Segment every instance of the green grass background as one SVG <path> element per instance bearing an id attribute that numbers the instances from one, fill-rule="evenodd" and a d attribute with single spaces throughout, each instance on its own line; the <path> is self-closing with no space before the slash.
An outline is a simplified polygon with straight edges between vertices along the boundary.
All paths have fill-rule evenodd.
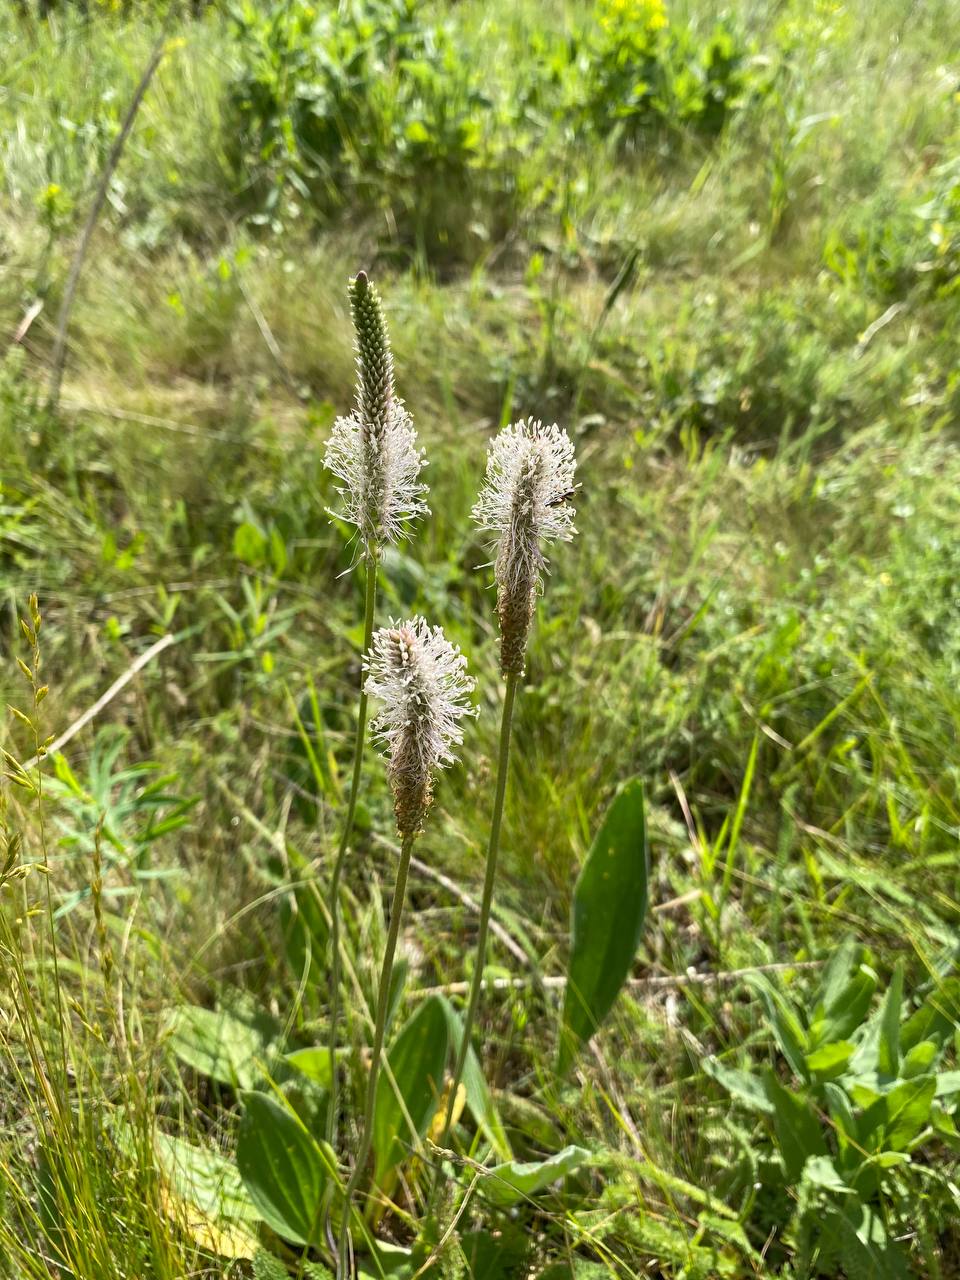
<path id="1" fill-rule="evenodd" d="M 328 869 L 349 757 L 362 591 L 321 458 L 329 423 L 352 402 L 353 363 L 345 283 L 362 266 L 379 282 L 395 346 L 398 382 L 429 456 L 431 519 L 383 562 L 381 617 L 422 611 L 466 651 L 480 688 L 460 767 L 443 776 L 418 856 L 474 893 L 481 877 L 500 692 L 488 552 L 468 519 L 492 431 L 522 414 L 560 421 L 577 441 L 579 538 L 552 556 L 519 707 L 497 906 L 500 919 L 549 972 L 562 972 L 572 883 L 609 796 L 624 778 L 643 776 L 650 810 L 653 905 L 681 901 L 650 916 L 638 977 L 824 959 L 846 934 L 862 940 L 883 977 L 903 958 L 911 992 L 957 947 L 960 468 L 956 446 L 960 236 L 960 31 L 951 2 L 731 3 L 756 85 L 713 138 L 665 117 L 633 138 L 579 124 L 576 34 L 599 20 L 575 0 L 502 6 L 468 1 L 423 9 L 423 21 L 446 23 L 473 77 L 449 96 L 482 133 L 462 171 L 412 158 L 400 143 L 350 169 L 334 200 L 300 188 L 277 158 L 241 153 L 228 101 L 246 55 L 227 12 L 179 13 L 108 193 L 72 313 L 62 404 L 45 408 L 50 356 L 66 272 L 107 153 L 161 25 L 151 9 L 0 15 L 0 680 L 4 700 L 25 709 L 17 618 L 34 590 L 44 613 L 42 733 L 59 733 L 161 634 L 178 637 L 64 752 L 75 779 L 51 783 L 44 833 L 59 893 L 90 886 L 92 830 L 108 796 L 115 821 L 104 870 L 105 945 L 85 896 L 60 926 L 78 1072 L 88 1093 L 78 1119 L 75 1233 L 95 1276 L 244 1275 L 173 1224 L 150 1164 L 149 1125 L 231 1147 L 235 1107 L 176 1070 L 159 1045 L 163 1013 L 176 997 L 206 1003 L 240 989 L 309 1042 L 321 1022 L 285 953 L 274 832 Z M 602 1185 L 594 1187 L 596 1230 L 545 1212 L 539 1268 L 578 1259 L 612 1275 L 767 1274 L 719 1235 L 715 1264 L 691 1261 L 703 1196 L 708 1209 L 741 1142 L 726 1099 L 699 1067 L 705 1053 L 771 1055 L 761 1006 L 744 985 L 675 985 L 626 992 L 570 1090 L 550 1080 L 557 1005 L 546 995 L 500 993 L 483 1001 L 490 1083 L 538 1118 L 545 1151 L 571 1140 L 621 1153 L 630 1209 L 606 1230 Z M 24 1049 L 10 1010 L 2 1034 L 11 1070 L 0 1092 L 0 1160 L 8 1175 L 0 1265 L 11 1276 L 48 1276 L 42 1204 L 14 1191 L 32 1160 Z M 392 861 L 384 771 L 369 753 L 360 842 L 349 871 L 351 937 L 369 990 Z M 415 879 L 405 940 L 411 982 L 429 987 L 465 978 L 473 919 L 441 884 Z M 956 1153 L 935 1144 L 914 1158 L 939 1176 L 909 1181 L 917 1230 L 909 1245 L 917 1275 L 957 1274 Z M 146 842 L 144 805 L 120 806 L 123 769 L 152 761 L 169 794 L 197 799 L 184 826 Z M 139 1074 L 143 1139 L 118 1181 L 102 1157 L 107 1121 Z M 127 1057 L 98 1021 L 114 999 L 99 958 L 108 944 L 124 980 Z M 671 23 L 705 40 L 721 10 L 694 0 L 667 8 Z M 318 804 L 293 707 L 318 735 L 327 787 Z M 11 817 L 35 857 L 42 837 L 35 807 L 10 794 Z M 32 753 L 31 734 L 11 719 L 2 744 L 21 759 Z M 791 1244 L 774 1241 L 769 1274 L 791 1274 Z M 44 305 L 20 344 L 8 340 L 35 301 Z M 516 972 L 516 962 L 495 943 L 491 972 Z M 568 88 L 548 106 L 551 58 Z M 802 1000 L 808 972 L 787 978 Z"/>

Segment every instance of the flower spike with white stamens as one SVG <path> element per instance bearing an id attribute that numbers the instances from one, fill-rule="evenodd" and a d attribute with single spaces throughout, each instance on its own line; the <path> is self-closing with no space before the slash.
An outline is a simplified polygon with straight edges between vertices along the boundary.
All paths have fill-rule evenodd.
<path id="1" fill-rule="evenodd" d="M 388 776 L 393 790 L 397 829 L 402 836 L 417 834 L 431 803 L 434 771 L 454 762 L 452 748 L 461 744 L 464 734 L 459 722 L 465 715 L 476 714 L 465 699 L 476 683 L 465 671 L 466 661 L 459 649 L 446 640 L 441 627 L 431 628 L 420 615 L 404 623 L 394 622 L 376 632 L 364 664 L 367 674 L 365 692 L 381 701 L 372 721 L 374 732 L 389 756 Z"/>
<path id="2" fill-rule="evenodd" d="M 411 416 L 395 393 L 393 357 L 379 294 L 362 270 L 350 284 L 350 302 L 356 337 L 358 379 L 355 411 L 335 421 L 326 447 L 326 467 L 343 483 L 337 489 L 342 501 L 339 516 L 356 527 L 369 554 L 376 554 L 383 545 L 401 540 L 410 522 L 430 511 L 422 497 L 428 491 L 419 478 L 426 459 L 417 444 Z"/>
<path id="3" fill-rule="evenodd" d="M 576 466 L 573 443 L 557 424 L 547 426 L 531 418 L 507 427 L 494 438 L 489 450 L 485 480 L 472 516 L 482 527 L 498 534 L 495 575 L 498 591 L 497 611 L 501 630 L 501 666 L 504 673 L 522 673 L 536 595 L 546 563 L 541 546 L 553 540 L 569 541 L 576 531 L 573 524 L 575 512 L 570 502 L 576 488 L 574 481 Z"/>

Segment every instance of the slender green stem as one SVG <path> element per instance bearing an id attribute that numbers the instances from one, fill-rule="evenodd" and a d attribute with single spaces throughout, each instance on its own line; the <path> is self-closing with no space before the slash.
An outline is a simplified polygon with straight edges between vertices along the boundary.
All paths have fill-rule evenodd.
<path id="1" fill-rule="evenodd" d="M 330 891 L 331 933 L 332 957 L 331 961 L 329 1055 L 331 1077 L 327 1123 L 327 1139 L 334 1148 L 336 1144 L 338 1109 L 338 1076 L 336 1055 L 340 1006 L 340 990 L 342 971 L 340 949 L 340 887 L 347 854 L 352 836 L 360 781 L 366 729 L 368 699 L 364 689 L 364 677 L 361 671 L 358 717 L 355 740 L 351 784 L 345 821 L 331 879 Z M 363 651 L 364 655 L 369 651 L 373 632 L 378 566 L 375 553 L 369 550 L 365 556 L 366 576 Z"/>
<path id="2" fill-rule="evenodd" d="M 475 961 L 464 1024 L 453 1079 L 450 1086 L 443 1129 L 438 1145 L 444 1147 L 448 1140 L 459 1086 L 463 1073 L 481 992 L 499 850 L 501 828 L 508 773 L 511 736 L 514 704 L 519 678 L 517 673 L 511 672 L 506 675 L 505 695 L 502 712 L 495 798 L 488 846 Z"/>
<path id="3" fill-rule="evenodd" d="M 391 991 L 394 962 L 399 933 L 409 868 L 415 836 L 408 833 L 403 839 L 393 896 L 386 947 L 380 975 L 373 1048 L 367 1087 L 362 1135 L 353 1170 L 346 1187 L 338 1250 L 338 1275 L 341 1280 L 346 1280 L 349 1247 L 350 1221 L 353 1196 L 364 1172 L 371 1148 L 376 1096 Z"/>

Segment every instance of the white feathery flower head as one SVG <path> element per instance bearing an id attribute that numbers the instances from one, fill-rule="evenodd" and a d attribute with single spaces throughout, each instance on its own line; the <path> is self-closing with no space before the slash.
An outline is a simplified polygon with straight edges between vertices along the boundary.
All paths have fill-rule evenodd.
<path id="1" fill-rule="evenodd" d="M 428 489 L 418 478 L 425 461 L 423 451 L 418 449 L 411 417 L 399 400 L 393 399 L 381 431 L 373 434 L 356 411 L 335 421 L 326 448 L 325 465 L 343 483 L 336 489 L 341 498 L 340 517 L 356 527 L 368 549 L 398 542 L 405 534 L 410 522 L 430 511 L 423 498 Z"/>
<path id="2" fill-rule="evenodd" d="M 409 522 L 430 511 L 422 497 L 428 490 L 419 477 L 426 460 L 418 446 L 412 418 L 394 391 L 394 367 L 390 342 L 379 294 L 364 272 L 359 272 L 348 288 L 356 337 L 357 365 L 356 410 L 336 419 L 326 447 L 325 466 L 342 482 L 337 491 L 342 500 L 339 515 L 357 529 L 368 551 L 375 551 L 387 542 L 397 542 L 406 533 Z"/>
<path id="3" fill-rule="evenodd" d="M 434 771 L 455 762 L 453 750 L 463 741 L 462 717 L 476 713 L 466 699 L 476 683 L 465 671 L 466 661 L 459 649 L 446 639 L 441 627 L 430 627 L 421 615 L 404 622 L 394 621 L 375 632 L 368 655 L 364 659 L 366 693 L 381 702 L 371 721 L 374 734 L 389 756 L 388 776 L 393 790 L 398 830 L 403 836 L 417 833 L 431 802 Z"/>
<path id="4" fill-rule="evenodd" d="M 472 514 L 477 523 L 498 535 L 495 574 L 498 590 L 498 612 L 502 635 L 501 666 L 505 672 L 521 672 L 538 587 L 546 564 L 542 544 L 552 541 L 569 541 L 576 532 L 573 522 L 576 513 L 570 502 L 576 490 L 574 447 L 566 432 L 556 424 L 547 426 L 530 418 L 506 427 L 494 438 L 489 449 L 485 480 Z"/>
<path id="5" fill-rule="evenodd" d="M 570 539 L 576 531 L 573 525 L 574 511 L 568 500 L 573 494 L 576 465 L 574 447 L 566 432 L 556 424 L 546 426 L 537 420 L 529 419 L 507 426 L 494 437 L 489 449 L 485 481 L 472 514 L 478 524 L 499 534 L 499 541 L 523 542 L 511 549 L 510 559 L 518 570 L 525 558 L 532 557 L 538 572 L 545 562 L 539 547 L 542 542 Z"/>

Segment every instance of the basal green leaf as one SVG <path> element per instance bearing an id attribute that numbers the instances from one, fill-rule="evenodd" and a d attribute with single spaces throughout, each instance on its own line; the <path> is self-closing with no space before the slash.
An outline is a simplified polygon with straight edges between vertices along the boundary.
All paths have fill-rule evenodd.
<path id="1" fill-rule="evenodd" d="M 284 1056 L 283 1060 L 322 1089 L 329 1090 L 331 1082 L 330 1052 L 328 1046 L 311 1046 L 290 1052 Z M 346 1056 L 348 1050 L 337 1048 L 336 1057 L 340 1059 Z"/>
<path id="2" fill-rule="evenodd" d="M 805 1163 L 802 1173 L 802 1181 L 810 1185 L 836 1193 L 845 1194 L 854 1194 L 853 1189 L 842 1178 L 829 1156 L 822 1155 L 809 1157 Z"/>
<path id="3" fill-rule="evenodd" d="M 283 1238 L 300 1245 L 315 1243 L 319 1228 L 322 1203 L 335 1163 L 332 1153 L 312 1138 L 294 1115 L 271 1096 L 258 1092 L 245 1092 L 242 1096 L 244 1110 L 239 1129 L 237 1155 L 238 1168 L 249 1196 L 266 1223 Z"/>
<path id="4" fill-rule="evenodd" d="M 811 1044 L 821 1045 L 847 1039 L 864 1023 L 877 986 L 877 975 L 866 966 L 861 966 L 857 971 L 811 1023 L 810 1034 Z"/>
<path id="5" fill-rule="evenodd" d="M 755 973 L 747 977 L 746 982 L 757 991 L 764 1003 L 769 1021 L 781 1051 L 797 1076 L 805 1079 L 808 1075 L 805 1054 L 808 1047 L 807 1036 L 794 1006 L 784 993 L 764 974 Z"/>
<path id="6" fill-rule="evenodd" d="M 952 976 L 943 980 L 938 987 L 927 996 L 919 1008 L 902 1026 L 900 1038 L 901 1049 L 907 1051 L 924 1039 L 934 1039 L 941 1045 L 960 1024 L 960 978 Z"/>
<path id="7" fill-rule="evenodd" d="M 768 1097 L 761 1077 L 746 1071 L 726 1066 L 713 1057 L 707 1057 L 700 1063 L 705 1073 L 715 1080 L 735 1098 L 752 1110 L 773 1115 L 774 1106 Z"/>
<path id="8" fill-rule="evenodd" d="M 594 1034 L 606 1016 L 630 972 L 641 938 L 648 898 L 648 854 L 642 786 L 638 779 L 626 784 L 613 801 L 577 879 L 573 898 L 571 928 L 571 951 L 562 1018 L 558 1070 L 562 1076 L 569 1070 L 579 1046 Z"/>
<path id="9" fill-rule="evenodd" d="M 895 967 L 881 1007 L 880 1020 L 880 1032 L 878 1048 L 878 1069 L 881 1074 L 893 1077 L 898 1075 L 900 1055 L 900 1022 L 903 987 L 903 965 L 899 962 Z"/>
<path id="10" fill-rule="evenodd" d="M 851 1041 L 840 1041 L 840 1042 L 824 1044 L 818 1049 L 806 1055 L 805 1061 L 809 1071 L 816 1074 L 822 1079 L 831 1079 L 841 1074 L 849 1063 L 857 1047 Z"/>
<path id="11" fill-rule="evenodd" d="M 195 1005 L 186 1005 L 175 1010 L 169 1019 L 170 1046 L 179 1059 L 199 1073 L 228 1086 L 239 1089 L 250 1089 L 263 1075 L 263 1064 L 268 1055 L 272 1029 L 267 1020 L 256 1014 L 246 1015 L 224 1009 L 211 1010 Z"/>
<path id="12" fill-rule="evenodd" d="M 245 1188 L 235 1163 L 213 1148 L 196 1146 L 179 1137 L 156 1133 L 155 1140 L 158 1163 L 176 1194 L 214 1220 L 225 1218 L 255 1223 L 262 1217 Z"/>
<path id="13" fill-rule="evenodd" d="M 933 1039 L 920 1041 L 904 1054 L 900 1068 L 900 1076 L 904 1079 L 909 1079 L 915 1076 L 926 1074 L 932 1070 L 940 1052 L 940 1045 Z"/>
<path id="14" fill-rule="evenodd" d="M 955 1070 L 940 1072 L 936 1077 L 936 1096 L 940 1097 L 960 1093 L 960 1071 Z"/>
<path id="15" fill-rule="evenodd" d="M 498 1157 L 509 1161 L 512 1153 L 507 1135 L 488 1088 L 476 1052 L 471 1044 L 466 1055 L 462 1079 L 468 1107 L 476 1122 L 491 1143 Z M 451 1047 L 454 1057 L 459 1053 L 463 1028 L 462 1020 L 457 1012 L 446 998 L 441 996 L 440 1000 L 446 1017 Z"/>
<path id="16" fill-rule="evenodd" d="M 833 1121 L 841 1157 L 845 1157 L 848 1152 L 856 1149 L 858 1128 L 856 1119 L 847 1094 L 838 1084 L 827 1083 L 823 1086 L 829 1117 Z"/>
<path id="17" fill-rule="evenodd" d="M 387 1068 L 381 1071 L 377 1084 L 373 1137 L 376 1182 L 382 1187 L 389 1172 L 400 1163 L 426 1132 L 441 1100 L 449 1042 L 447 1017 L 439 997 L 431 996 L 423 1002 L 401 1030 L 387 1054 Z"/>
<path id="18" fill-rule="evenodd" d="M 886 1113 L 884 1125 L 885 1146 L 894 1151 L 903 1151 L 929 1122 L 931 1107 L 936 1091 L 935 1076 L 927 1075 L 908 1080 L 894 1088 L 885 1097 Z"/>
<path id="19" fill-rule="evenodd" d="M 781 1156 L 790 1182 L 798 1181 L 808 1157 L 827 1155 L 827 1147 L 816 1115 L 806 1099 L 783 1087 L 772 1073 L 767 1073 L 764 1083 L 765 1090 L 774 1110 L 774 1124 Z"/>
<path id="20" fill-rule="evenodd" d="M 823 970 L 819 987 L 818 997 L 814 1009 L 814 1019 L 824 1014 L 839 1003 L 843 1003 L 844 993 L 850 980 L 852 970 L 860 966 L 864 950 L 862 944 L 851 938 L 847 938 L 835 950 Z"/>

